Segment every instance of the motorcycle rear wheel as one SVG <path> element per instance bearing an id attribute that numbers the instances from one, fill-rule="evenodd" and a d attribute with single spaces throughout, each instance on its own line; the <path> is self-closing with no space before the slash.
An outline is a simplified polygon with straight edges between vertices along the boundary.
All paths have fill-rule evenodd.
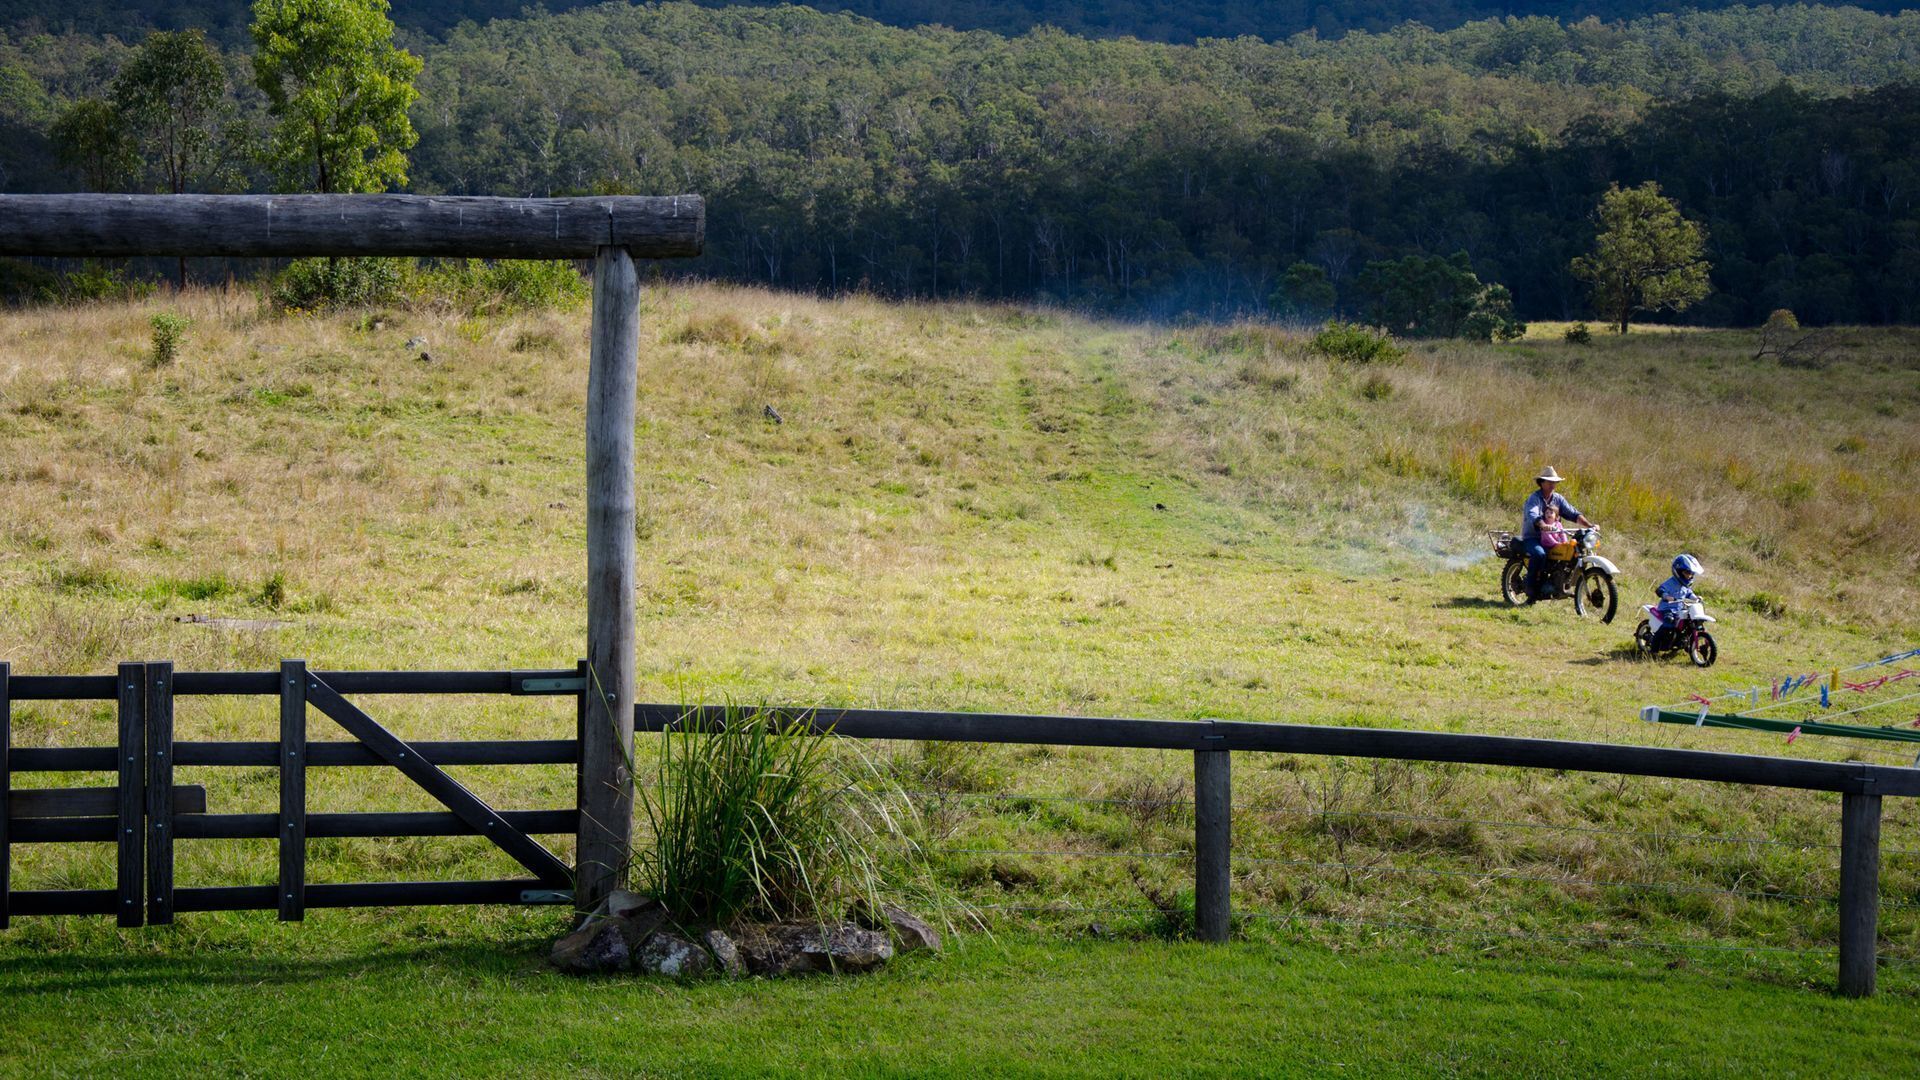
<path id="1" fill-rule="evenodd" d="M 1574 591 L 1574 603 L 1576 614 L 1585 617 L 1598 616 L 1604 624 L 1610 624 L 1616 614 L 1618 600 L 1616 587 L 1611 575 L 1602 570 L 1588 569 L 1579 574 Z"/>
<path id="2" fill-rule="evenodd" d="M 1687 647 L 1688 656 L 1695 666 L 1705 669 L 1712 666 L 1717 658 L 1717 645 L 1709 632 L 1701 631 L 1694 635 Z"/>
<path id="3" fill-rule="evenodd" d="M 1650 620 L 1642 619 L 1634 631 L 1634 640 L 1637 650 L 1643 655 L 1651 655 L 1653 635 Z"/>
<path id="4" fill-rule="evenodd" d="M 1501 593 L 1506 602 L 1515 607 L 1523 606 L 1532 602 L 1526 591 L 1526 582 L 1527 566 L 1525 560 L 1515 559 L 1507 562 L 1501 574 Z"/>

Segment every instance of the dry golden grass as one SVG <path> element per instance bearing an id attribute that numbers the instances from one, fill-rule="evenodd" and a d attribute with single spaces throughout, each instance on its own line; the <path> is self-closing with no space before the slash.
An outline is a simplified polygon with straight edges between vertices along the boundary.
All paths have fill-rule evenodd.
<path id="1" fill-rule="evenodd" d="M 1260 326 L 1158 330 L 1014 308 L 821 300 L 734 288 L 677 286 L 647 291 L 638 437 L 642 696 L 654 700 L 718 699 L 1399 725 L 1780 752 L 1778 739 L 1633 723 L 1639 704 L 1874 655 L 1915 633 L 1916 515 L 1902 485 L 1919 456 L 1913 332 L 1856 330 L 1833 368 L 1807 372 L 1751 361 L 1743 334 L 1420 347 L 1399 366 L 1356 371 L 1308 355 L 1297 337 Z M 581 650 L 583 313 L 470 318 L 433 309 L 290 319 L 265 313 L 251 292 L 210 290 L 123 306 L 7 312 L 0 325 L 0 655 L 19 672 L 105 671 L 115 660 L 168 657 L 186 669 L 262 669 L 289 655 L 327 669 L 569 666 Z M 1266 759 L 1241 762 L 1235 787 L 1248 812 L 1242 872 L 1246 904 L 1312 913 L 1386 918 L 1408 903 L 1491 924 L 1523 912 L 1541 926 L 1805 943 L 1825 933 L 1762 902 L 1508 882 L 1496 872 L 1831 889 L 1826 853 L 1646 845 L 1627 836 L 1308 814 L 1366 810 L 1636 831 L 1753 833 L 1824 842 L 1836 829 L 1829 799 L 1644 781 Z M 948 795 L 928 813 L 963 849 L 1183 847 L 1181 815 L 1156 809 L 1189 766 L 1174 755 L 1045 748 L 936 751 L 888 750 L 903 781 Z M 1568 494 L 1607 524 L 1627 607 L 1648 592 L 1681 546 L 1706 558 L 1724 654 L 1712 676 L 1622 658 L 1632 609 L 1611 627 L 1576 623 L 1566 605 L 1504 610 L 1481 531 L 1511 525 L 1532 469 L 1548 460 L 1576 479 Z M 1139 897 L 1122 860 L 964 856 L 952 868 L 961 889 L 1017 901 Z M 374 714 L 414 737 L 556 736 L 572 730 L 567 707 L 520 702 L 374 702 Z M 503 872 L 504 862 L 476 845 L 416 841 L 326 844 L 319 866 L 334 879 Z M 315 782 L 316 808 L 418 808 L 424 800 L 376 770 L 340 770 Z M 99 743 L 112 725 L 102 709 L 18 704 L 20 743 Z M 269 737 L 271 702 L 183 701 L 181 737 Z M 566 804 L 573 788 L 563 770 L 469 770 L 468 783 L 516 808 Z M 182 881 L 257 881 L 273 865 L 266 845 L 196 844 Z M 105 854 L 23 848 L 20 884 L 102 879 Z M 272 782 L 227 771 L 201 776 L 222 812 L 272 807 Z M 193 318 L 178 362 L 147 366 L 148 316 L 165 308 Z M 1361 859 L 1459 871 L 1465 877 L 1396 877 L 1298 866 Z M 1896 755 L 1804 739 L 1785 753 L 1892 760 Z M 1087 805 L 976 798 L 1021 792 L 1114 799 Z M 240 631 L 178 620 L 187 614 L 284 624 Z M 1888 843 L 1901 843 L 1916 818 L 1894 806 Z M 1147 863 L 1148 880 L 1178 882 L 1178 860 Z M 1762 593 L 1778 602 L 1766 619 L 1743 606 Z"/>

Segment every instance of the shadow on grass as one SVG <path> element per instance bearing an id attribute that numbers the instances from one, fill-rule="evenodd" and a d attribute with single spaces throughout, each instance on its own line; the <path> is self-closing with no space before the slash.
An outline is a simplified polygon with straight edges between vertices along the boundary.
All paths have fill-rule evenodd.
<path id="1" fill-rule="evenodd" d="M 1598 667 L 1622 663 L 1644 663 L 1650 659 L 1643 654 L 1630 642 L 1610 649 L 1595 656 L 1571 661 L 1575 665 Z"/>
<path id="2" fill-rule="evenodd" d="M 1435 604 L 1434 608 L 1478 610 L 1519 610 L 1519 608 L 1509 604 L 1503 599 L 1493 599 L 1477 596 L 1457 596 Z"/>
<path id="3" fill-rule="evenodd" d="M 105 989 L 131 989 L 181 985 L 289 985 L 332 977 L 400 974 L 416 976 L 426 971 L 459 972 L 472 976 L 504 978 L 544 973 L 544 950 L 501 943 L 452 943 L 397 950 L 379 947 L 360 954 L 313 957 L 265 957 L 238 955 L 228 950 L 177 956 L 95 951 L 0 957 L 0 996 L 14 998 Z"/>

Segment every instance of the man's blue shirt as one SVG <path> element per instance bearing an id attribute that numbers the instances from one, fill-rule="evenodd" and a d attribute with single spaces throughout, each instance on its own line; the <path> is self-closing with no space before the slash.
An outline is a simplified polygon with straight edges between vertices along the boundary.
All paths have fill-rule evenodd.
<path id="1" fill-rule="evenodd" d="M 1541 491 L 1536 490 L 1528 499 L 1523 509 L 1521 536 L 1522 541 L 1530 543 L 1537 539 L 1538 531 L 1538 523 L 1544 512 L 1546 504 Z M 1552 497 L 1554 505 L 1558 507 L 1563 521 L 1571 523 L 1583 515 L 1563 496 L 1557 492 Z"/>

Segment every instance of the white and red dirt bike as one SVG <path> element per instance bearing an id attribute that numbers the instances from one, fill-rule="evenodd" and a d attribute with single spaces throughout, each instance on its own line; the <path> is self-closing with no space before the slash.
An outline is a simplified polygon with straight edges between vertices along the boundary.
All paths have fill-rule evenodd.
<path id="1" fill-rule="evenodd" d="M 1597 618 L 1603 623 L 1611 623 L 1617 611 L 1616 566 L 1595 552 L 1599 530 L 1596 525 L 1568 531 L 1576 547 L 1574 558 L 1548 561 L 1540 587 L 1540 600 L 1573 599 L 1576 614 L 1584 618 Z M 1526 592 L 1527 552 L 1516 535 L 1504 532 L 1493 532 L 1493 552 L 1505 561 L 1501 575 L 1501 594 L 1510 605 L 1520 606 L 1533 602 Z"/>
<path id="2" fill-rule="evenodd" d="M 1635 644 L 1643 655 L 1654 657 L 1666 656 L 1683 649 L 1694 665 L 1701 668 L 1711 667 L 1717 659 L 1717 644 L 1707 627 L 1717 620 L 1706 614 L 1702 601 L 1695 599 L 1681 604 L 1670 625 L 1662 616 L 1658 604 L 1642 606 L 1647 617 L 1640 622 L 1634 633 Z"/>

